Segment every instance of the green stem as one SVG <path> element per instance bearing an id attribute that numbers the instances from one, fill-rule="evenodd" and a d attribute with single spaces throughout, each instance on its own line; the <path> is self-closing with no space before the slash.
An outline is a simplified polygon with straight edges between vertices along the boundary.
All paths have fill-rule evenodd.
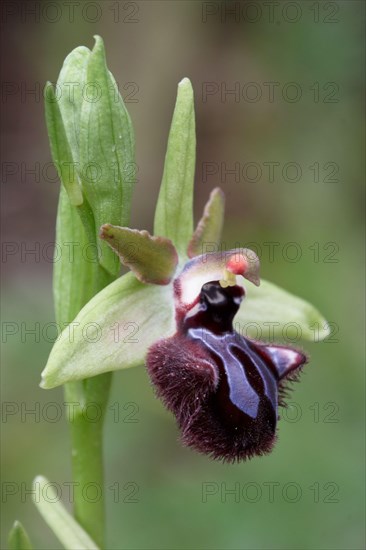
<path id="1" fill-rule="evenodd" d="M 74 515 L 78 522 L 89 534 L 99 547 L 103 548 L 105 524 L 104 495 L 103 448 L 103 426 L 112 378 L 112 373 L 107 373 L 102 375 L 65 385 L 65 400 L 68 404 L 72 454 L 72 468 Z M 80 310 L 93 296 L 116 278 L 107 272 L 98 263 L 96 250 L 93 262 L 88 263 L 82 258 L 78 258 L 78 269 L 74 272 L 70 271 L 71 264 L 66 264 L 66 275 L 59 265 L 55 282 L 55 287 L 60 286 L 64 294 L 56 293 L 56 308 L 58 322 L 65 324 L 70 323 L 76 316 Z M 70 216 L 67 228 L 72 227 L 72 221 L 78 230 L 75 234 L 83 235 L 83 229 L 77 216 L 67 203 L 63 222 L 65 227 L 66 212 Z M 70 305 L 66 310 L 60 307 L 67 291 L 73 297 L 66 302 Z M 58 228 L 59 240 L 72 240 L 61 234 L 61 221 Z"/>
<path id="2" fill-rule="evenodd" d="M 103 426 L 111 382 L 112 373 L 108 373 L 78 382 L 65 384 L 65 397 L 69 407 L 69 422 L 71 434 L 72 456 L 72 466 L 74 486 L 74 513 L 77 520 L 91 536 L 99 547 L 103 548 L 105 523 L 104 486 L 103 455 Z"/>

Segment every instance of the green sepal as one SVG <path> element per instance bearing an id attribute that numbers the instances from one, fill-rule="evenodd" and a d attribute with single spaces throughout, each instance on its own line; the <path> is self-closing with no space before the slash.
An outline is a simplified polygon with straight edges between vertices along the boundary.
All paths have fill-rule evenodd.
<path id="1" fill-rule="evenodd" d="M 52 349 L 46 366 L 42 374 L 41 387 L 49 389 L 73 380 L 79 380 L 110 371 L 143 365 L 148 348 L 159 339 L 172 335 L 175 331 L 175 321 L 172 285 L 147 285 L 139 282 L 132 273 L 127 273 L 102 290 L 87 303 L 74 320 L 61 334 Z"/>
<path id="2" fill-rule="evenodd" d="M 195 168 L 195 153 L 196 147 L 194 101 L 192 85 L 188 78 L 184 78 L 178 85 L 177 98 L 169 135 L 162 180 L 155 213 L 154 230 L 154 235 L 161 235 L 171 239 L 182 257 L 186 256 L 187 247 L 193 231 L 193 191 Z"/>
<path id="3" fill-rule="evenodd" d="M 251 284 L 246 285 L 246 295 L 234 320 L 234 327 L 236 331 L 245 336 L 260 340 L 279 342 L 283 341 L 294 344 L 305 340 L 318 341 L 325 339 L 331 332 L 325 319 L 314 306 L 304 300 L 265 280 L 261 279 L 259 288 Z"/>
<path id="4" fill-rule="evenodd" d="M 107 242 L 118 255 L 122 263 L 130 268 L 140 281 L 145 283 L 165 285 L 169 283 L 175 272 L 178 262 L 178 256 L 174 246 L 170 240 L 163 237 L 156 237 L 152 236 L 145 230 L 140 231 L 124 227 L 115 226 L 108 224 L 101 226 L 100 237 Z"/>

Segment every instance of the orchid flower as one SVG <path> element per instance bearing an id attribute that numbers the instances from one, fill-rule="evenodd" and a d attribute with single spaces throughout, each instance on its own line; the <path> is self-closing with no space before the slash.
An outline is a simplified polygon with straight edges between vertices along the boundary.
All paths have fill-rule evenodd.
<path id="1" fill-rule="evenodd" d="M 192 86 L 186 77 L 179 84 L 176 104 L 170 132 L 162 182 L 155 214 L 154 237 L 147 232 L 118 225 L 108 218 L 108 208 L 100 209 L 95 219 L 103 246 L 98 262 L 108 271 L 114 264 L 110 254 L 112 249 L 131 271 L 116 279 L 92 298 L 60 335 L 54 346 L 42 375 L 41 387 L 52 388 L 71 381 L 81 380 L 115 370 L 146 365 L 157 394 L 176 417 L 184 443 L 214 458 L 230 461 L 240 460 L 270 451 L 275 440 L 279 405 L 283 404 L 286 381 L 294 380 L 307 359 L 303 351 L 283 345 L 253 340 L 249 331 L 243 335 L 243 327 L 255 325 L 265 332 L 271 326 L 273 336 L 280 341 L 285 326 L 287 335 L 300 327 L 302 340 L 313 339 L 311 327 L 317 321 L 322 328 L 318 337 L 325 338 L 329 332 L 326 322 L 314 307 L 273 284 L 259 279 L 259 259 L 253 251 L 243 248 L 219 252 L 224 215 L 224 193 L 218 188 L 213 190 L 197 227 L 193 231 L 193 188 L 195 164 L 195 124 Z M 76 205 L 80 204 L 80 191 L 74 185 L 68 193 Z"/>

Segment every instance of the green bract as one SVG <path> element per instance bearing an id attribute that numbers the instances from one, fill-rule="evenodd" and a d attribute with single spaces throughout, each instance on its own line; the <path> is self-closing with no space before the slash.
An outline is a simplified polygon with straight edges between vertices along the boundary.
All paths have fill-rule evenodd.
<path id="1" fill-rule="evenodd" d="M 69 326 L 62 333 L 53 348 L 42 376 L 42 387 L 51 388 L 72 380 L 79 380 L 110 371 L 144 364 L 147 349 L 157 340 L 172 335 L 175 331 L 173 292 L 173 281 L 188 258 L 201 254 L 205 243 L 220 243 L 225 198 L 219 188 L 213 191 L 195 232 L 193 232 L 193 189 L 195 154 L 195 130 L 193 92 L 190 81 L 185 78 L 179 83 L 176 103 L 170 132 L 162 182 L 155 214 L 155 237 L 151 237 L 147 232 L 130 229 L 112 219 L 117 209 L 102 203 L 103 192 L 99 193 L 97 185 L 93 189 L 81 182 L 83 192 L 93 212 L 94 220 L 102 225 L 101 236 L 119 255 L 123 263 L 133 271 L 116 280 L 102 290 L 87 303 Z M 234 321 L 235 328 L 246 336 L 267 340 L 288 338 L 309 340 L 314 338 L 314 324 L 318 326 L 317 339 L 325 338 L 329 332 L 326 321 L 312 305 L 266 281 L 257 289 L 250 281 L 246 286 L 246 297 Z M 114 119 L 109 105 L 101 102 L 96 111 L 91 105 L 82 107 L 80 138 L 83 144 L 80 148 L 85 159 L 104 155 L 104 147 L 98 151 L 97 142 L 91 136 L 99 118 Z M 88 61 L 87 79 L 105 62 L 100 52 L 103 45 L 98 41 L 93 55 L 100 61 Z M 120 116 L 117 130 L 122 136 L 130 124 L 128 117 Z M 124 196 L 130 199 L 131 187 L 124 183 L 126 190 L 118 191 L 115 198 L 118 205 Z M 117 162 L 123 163 L 130 155 L 127 141 L 123 140 L 125 148 Z M 110 270 L 113 262 L 109 260 L 101 264 Z M 113 148 L 107 139 L 107 153 Z M 89 123 L 91 125 L 89 134 L 85 133 Z"/>
<path id="2" fill-rule="evenodd" d="M 191 238 L 193 229 L 193 193 L 195 166 L 195 156 L 196 144 L 194 106 L 193 90 L 189 79 L 185 78 L 178 85 L 177 98 L 169 136 L 161 186 L 155 213 L 154 228 L 154 233 L 171 239 L 175 245 L 180 255 L 185 256 L 188 243 Z"/>

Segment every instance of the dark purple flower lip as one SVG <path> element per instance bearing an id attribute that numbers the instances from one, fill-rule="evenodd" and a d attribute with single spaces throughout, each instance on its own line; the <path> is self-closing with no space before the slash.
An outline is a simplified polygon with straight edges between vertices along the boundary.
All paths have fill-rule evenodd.
<path id="1" fill-rule="evenodd" d="M 295 379 L 307 357 L 299 351 L 283 346 L 260 344 L 243 337 L 233 330 L 233 319 L 245 294 L 244 288 L 237 285 L 223 287 L 219 280 L 212 280 L 203 284 L 197 298 L 189 303 L 184 310 L 182 306 L 182 288 L 179 283 L 175 287 L 177 295 L 177 330 L 176 335 L 153 344 L 148 353 L 147 368 L 158 395 L 175 415 L 185 444 L 215 459 L 232 462 L 248 459 L 253 456 L 268 453 L 275 443 L 279 403 L 283 405 L 286 383 Z"/>

